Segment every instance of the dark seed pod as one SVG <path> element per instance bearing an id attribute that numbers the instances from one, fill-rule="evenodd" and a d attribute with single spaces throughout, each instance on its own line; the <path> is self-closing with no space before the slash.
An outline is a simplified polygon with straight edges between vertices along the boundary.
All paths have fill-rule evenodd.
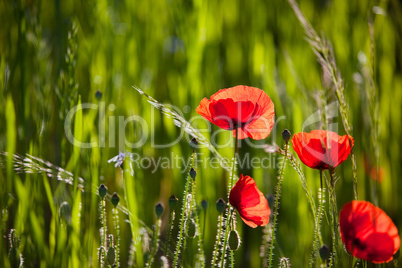
<path id="1" fill-rule="evenodd" d="M 101 91 L 97 90 L 95 94 L 96 99 L 99 101 L 102 99 L 102 95 L 103 95 Z"/>
<path id="2" fill-rule="evenodd" d="M 196 138 L 192 138 L 190 142 L 190 146 L 194 152 L 196 150 L 198 146 L 198 142 Z"/>
<path id="3" fill-rule="evenodd" d="M 208 210 L 207 209 L 208 203 L 204 198 L 201 202 L 201 205 L 204 211 Z"/>
<path id="4" fill-rule="evenodd" d="M 103 184 L 101 184 L 99 188 L 99 194 L 102 199 L 106 196 L 107 192 L 107 187 Z"/>
<path id="5" fill-rule="evenodd" d="M 111 248 L 110 246 L 107 252 L 107 260 L 109 264 L 110 265 L 112 266 L 115 262 L 115 249 L 112 245 Z"/>
<path id="6" fill-rule="evenodd" d="M 178 200 L 178 198 L 174 195 L 172 195 L 169 199 L 169 208 L 172 210 L 174 210 L 177 204 Z"/>
<path id="7" fill-rule="evenodd" d="M 216 208 L 219 214 L 222 214 L 226 207 L 226 202 L 221 198 L 220 197 L 216 203 Z"/>
<path id="8" fill-rule="evenodd" d="M 330 253 L 329 249 L 327 245 L 323 245 L 319 250 L 319 253 L 321 258 L 323 262 L 326 262 L 328 260 Z"/>
<path id="9" fill-rule="evenodd" d="M 291 134 L 289 130 L 286 129 L 282 132 L 282 136 L 285 142 L 287 143 L 289 140 L 291 136 Z"/>
<path id="10" fill-rule="evenodd" d="M 239 247 L 240 243 L 240 239 L 238 234 L 236 230 L 231 230 L 229 236 L 229 246 L 231 250 L 236 251 Z"/>
<path id="11" fill-rule="evenodd" d="M 116 192 L 112 195 L 111 200 L 112 203 L 116 208 L 118 204 L 120 199 L 117 193 Z"/>
<path id="12" fill-rule="evenodd" d="M 187 232 L 187 236 L 190 238 L 194 238 L 196 235 L 196 224 L 194 220 L 195 219 L 191 219 L 189 222 L 188 230 Z"/>
<path id="13" fill-rule="evenodd" d="M 155 212 L 158 218 L 160 218 L 164 210 L 164 207 L 162 203 L 160 202 L 158 202 L 155 207 Z"/>
<path id="14" fill-rule="evenodd" d="M 190 173 L 189 171 L 190 176 L 194 181 L 195 178 L 197 173 L 195 169 L 193 168 L 191 168 Z"/>
<path id="15" fill-rule="evenodd" d="M 268 204 L 270 208 L 274 207 L 275 200 L 273 195 L 272 194 L 268 194 L 265 196 L 268 202 Z"/>

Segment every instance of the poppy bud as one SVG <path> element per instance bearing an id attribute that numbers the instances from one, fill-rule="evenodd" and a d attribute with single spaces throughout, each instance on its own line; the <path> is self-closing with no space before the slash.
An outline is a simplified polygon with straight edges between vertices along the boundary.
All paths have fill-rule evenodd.
<path id="1" fill-rule="evenodd" d="M 155 207 L 155 212 L 158 218 L 160 218 L 163 212 L 164 208 L 163 204 L 160 202 L 158 202 Z"/>
<path id="2" fill-rule="evenodd" d="M 102 92 L 99 90 L 97 90 L 95 94 L 96 99 L 99 101 L 102 99 Z"/>
<path id="3" fill-rule="evenodd" d="M 106 196 L 107 192 L 107 187 L 103 184 L 101 184 L 99 188 L 99 194 L 102 199 Z"/>
<path id="4" fill-rule="evenodd" d="M 193 168 L 191 168 L 190 173 L 189 171 L 190 176 L 194 181 L 195 178 L 197 173 L 195 169 Z"/>
<path id="5" fill-rule="evenodd" d="M 290 130 L 289 132 L 286 128 L 282 133 L 282 136 L 285 142 L 288 143 L 289 140 L 291 136 Z"/>
<path id="6" fill-rule="evenodd" d="M 221 198 L 220 197 L 216 203 L 216 208 L 219 214 L 222 214 L 226 207 L 226 202 Z"/>
<path id="7" fill-rule="evenodd" d="M 172 195 L 169 199 L 169 208 L 172 210 L 174 210 L 177 204 L 178 200 L 178 198 L 174 195 Z"/>
<path id="8" fill-rule="evenodd" d="M 268 194 L 265 196 L 268 202 L 269 207 L 274 207 L 274 204 L 275 200 L 273 195 L 269 193 L 270 194 Z"/>
<path id="9" fill-rule="evenodd" d="M 67 201 L 65 201 L 61 203 L 59 210 L 59 218 L 64 220 L 67 224 L 71 224 L 71 208 Z"/>
<path id="10" fill-rule="evenodd" d="M 187 236 L 190 238 L 194 238 L 196 235 L 196 224 L 194 220 L 195 219 L 191 219 L 189 222 L 188 230 L 187 232 Z"/>
<path id="11" fill-rule="evenodd" d="M 208 204 L 208 203 L 204 198 L 201 202 L 201 205 L 204 211 L 206 211 Z"/>
<path id="12" fill-rule="evenodd" d="M 111 248 L 110 246 L 107 252 L 107 260 L 109 264 L 110 265 L 112 266 L 115 262 L 115 249 L 112 245 Z"/>
<path id="13" fill-rule="evenodd" d="M 240 240 L 239 236 L 236 230 L 231 230 L 229 236 L 229 246 L 231 250 L 235 251 L 239 248 Z"/>
<path id="14" fill-rule="evenodd" d="M 321 258 L 323 262 L 326 262 L 328 260 L 330 253 L 329 249 L 327 245 L 323 245 L 319 250 L 319 253 Z"/>
<path id="15" fill-rule="evenodd" d="M 194 152 L 198 147 L 198 142 L 196 138 L 192 138 L 190 142 L 190 146 Z"/>
<path id="16" fill-rule="evenodd" d="M 118 204 L 120 199 L 117 193 L 116 192 L 112 195 L 111 200 L 112 203 L 116 208 Z"/>

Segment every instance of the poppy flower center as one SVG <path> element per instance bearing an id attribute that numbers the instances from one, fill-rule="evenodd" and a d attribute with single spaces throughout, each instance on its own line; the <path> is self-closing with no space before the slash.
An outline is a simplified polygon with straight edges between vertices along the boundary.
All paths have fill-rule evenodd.
<path id="1" fill-rule="evenodd" d="M 250 101 L 235 101 L 230 98 L 226 99 L 221 99 L 210 103 L 210 109 L 212 118 L 216 124 L 223 128 L 232 130 L 237 128 L 242 127 L 251 121 L 254 117 L 255 113 L 258 109 L 258 104 L 255 104 Z"/>
<path id="2" fill-rule="evenodd" d="M 362 250 L 366 249 L 366 245 L 361 242 L 360 239 L 356 238 L 354 238 L 352 244 L 352 250 L 355 249 Z"/>

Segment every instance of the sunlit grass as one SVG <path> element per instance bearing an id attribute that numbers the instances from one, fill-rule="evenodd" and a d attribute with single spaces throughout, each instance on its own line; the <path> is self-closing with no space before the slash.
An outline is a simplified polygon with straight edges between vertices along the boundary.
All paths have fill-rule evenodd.
<path id="1" fill-rule="evenodd" d="M 52 266 L 98 266 L 98 247 L 107 245 L 99 231 L 103 224 L 100 219 L 98 187 L 104 183 L 108 188 L 105 205 L 107 231 L 119 242 L 118 261 L 123 268 L 129 263 L 140 267 L 145 266 L 152 254 L 154 267 L 166 261 L 173 265 L 177 253 L 177 263 L 195 264 L 203 254 L 207 267 L 213 258 L 218 226 L 223 218 L 215 209 L 216 200 L 227 197 L 230 165 L 234 144 L 218 149 L 210 145 L 213 138 L 221 145 L 231 139 L 231 133 L 221 132 L 213 137 L 216 126 L 206 131 L 205 119 L 193 120 L 199 101 L 220 89 L 242 84 L 261 88 L 270 96 L 275 105 L 277 125 L 265 141 L 249 141 L 254 144 L 282 144 L 281 132 L 286 128 L 293 133 L 325 127 L 325 123 L 336 125 L 340 134 L 350 133 L 355 139 L 353 154 L 335 173 L 341 178 L 336 185 L 336 203 L 338 208 L 355 197 L 372 202 L 384 209 L 400 230 L 402 226 L 400 197 L 402 116 L 401 36 L 401 4 L 397 1 L 298 1 L 301 11 L 315 30 L 313 34 L 302 27 L 288 1 L 107 1 L 83 2 L 74 0 L 57 2 L 3 1 L 0 5 L 0 16 L 3 22 L 0 33 L 0 152 L 7 152 L 0 158 L 0 194 L 1 220 L 0 267 L 9 267 L 22 260 L 27 267 Z M 280 208 L 277 219 L 272 267 L 304 267 L 315 257 L 314 265 L 320 264 L 319 254 L 311 249 L 332 245 L 330 216 L 327 201 L 322 205 L 319 195 L 320 181 L 317 173 L 300 164 L 290 147 L 281 188 Z M 121 152 L 131 153 L 151 159 L 176 156 L 191 160 L 192 150 L 187 142 L 195 136 L 204 147 L 197 150 L 198 159 L 216 156 L 219 160 L 215 169 L 196 162 L 196 191 L 191 202 L 192 215 L 183 220 L 180 207 L 184 206 L 187 171 L 183 165 L 176 167 L 139 169 L 125 161 L 121 168 L 107 161 Z M 280 148 L 256 149 L 242 141 L 239 150 L 240 160 L 249 154 L 253 157 L 270 157 L 271 166 L 267 168 L 238 167 L 238 172 L 252 176 L 264 194 L 275 194 L 280 160 L 286 154 Z M 235 267 L 260 267 L 264 259 L 260 255 L 263 233 L 262 228 L 250 229 L 238 219 L 237 228 L 242 243 L 234 255 Z M 123 132 L 119 127 L 119 116 L 127 117 L 140 115 L 149 126 L 149 140 L 136 149 L 127 148 L 124 139 L 131 143 L 138 142 L 143 133 L 141 124 L 128 122 Z M 202 240 L 187 238 L 186 249 L 180 249 L 180 223 L 187 224 L 192 216 Z M 308 117 L 334 101 L 339 104 L 339 111 L 333 119 L 324 118 L 305 126 Z M 70 110 L 79 106 L 71 122 L 71 132 L 78 142 L 98 143 L 94 148 L 79 148 L 69 141 L 64 126 Z M 165 245 L 170 230 L 168 201 L 172 194 L 179 198 L 172 229 L 170 245 Z M 155 218 L 154 206 L 161 201 L 166 209 L 160 219 Z M 383 170 L 383 182 L 373 181 L 367 165 L 378 173 Z M 160 240 L 153 240 L 152 226 L 160 221 Z M 177 140 L 183 128 L 186 134 L 172 146 L 157 148 L 153 144 L 165 144 Z M 116 210 L 110 201 L 112 192 L 117 192 L 121 198 Z M 173 106 L 178 115 L 158 107 L 158 103 Z M 199 212 L 203 198 L 210 204 L 205 214 Z M 69 223 L 63 211 L 68 206 L 70 210 Z M 154 98 L 157 102 L 138 94 L 138 90 Z M 321 205 L 325 211 L 319 225 Z M 9 243 L 9 234 L 19 243 Z M 346 259 L 342 263 L 349 263 L 346 253 L 341 252 Z"/>

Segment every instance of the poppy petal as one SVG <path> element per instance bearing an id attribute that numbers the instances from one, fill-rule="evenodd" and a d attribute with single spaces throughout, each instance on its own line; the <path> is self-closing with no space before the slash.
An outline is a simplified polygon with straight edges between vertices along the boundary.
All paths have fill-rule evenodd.
<path id="1" fill-rule="evenodd" d="M 339 136 L 336 132 L 321 130 L 314 130 L 309 133 L 295 133 L 291 141 L 294 149 L 303 163 L 311 168 L 318 169 L 323 169 L 334 168 L 346 160 L 350 153 L 354 143 L 353 137 L 347 135 Z"/>
<path id="2" fill-rule="evenodd" d="M 241 175 L 239 179 L 235 185 L 232 189 L 229 196 L 229 201 L 231 205 L 237 209 L 243 221 L 248 225 L 253 228 L 259 226 L 263 226 L 267 224 L 269 220 L 270 210 L 268 203 L 266 199 L 262 193 L 257 187 L 255 181 L 250 177 Z"/>
<path id="3" fill-rule="evenodd" d="M 345 204 L 340 213 L 340 228 L 342 240 L 346 248 L 353 256 L 376 263 L 390 262 L 400 246 L 400 240 L 397 228 L 389 217 L 384 211 L 370 203 L 365 201 L 352 201 L 352 202 Z"/>
<path id="4" fill-rule="evenodd" d="M 243 139 L 249 137 L 257 140 L 266 138 L 272 130 L 274 123 L 274 106 L 272 101 L 264 91 L 260 89 L 241 85 L 230 88 L 222 89 L 211 96 L 209 100 L 205 98 L 202 100 L 196 110 L 197 112 L 212 123 L 226 130 L 233 130 L 234 137 L 236 133 L 236 128 L 238 128 L 238 139 Z"/>

